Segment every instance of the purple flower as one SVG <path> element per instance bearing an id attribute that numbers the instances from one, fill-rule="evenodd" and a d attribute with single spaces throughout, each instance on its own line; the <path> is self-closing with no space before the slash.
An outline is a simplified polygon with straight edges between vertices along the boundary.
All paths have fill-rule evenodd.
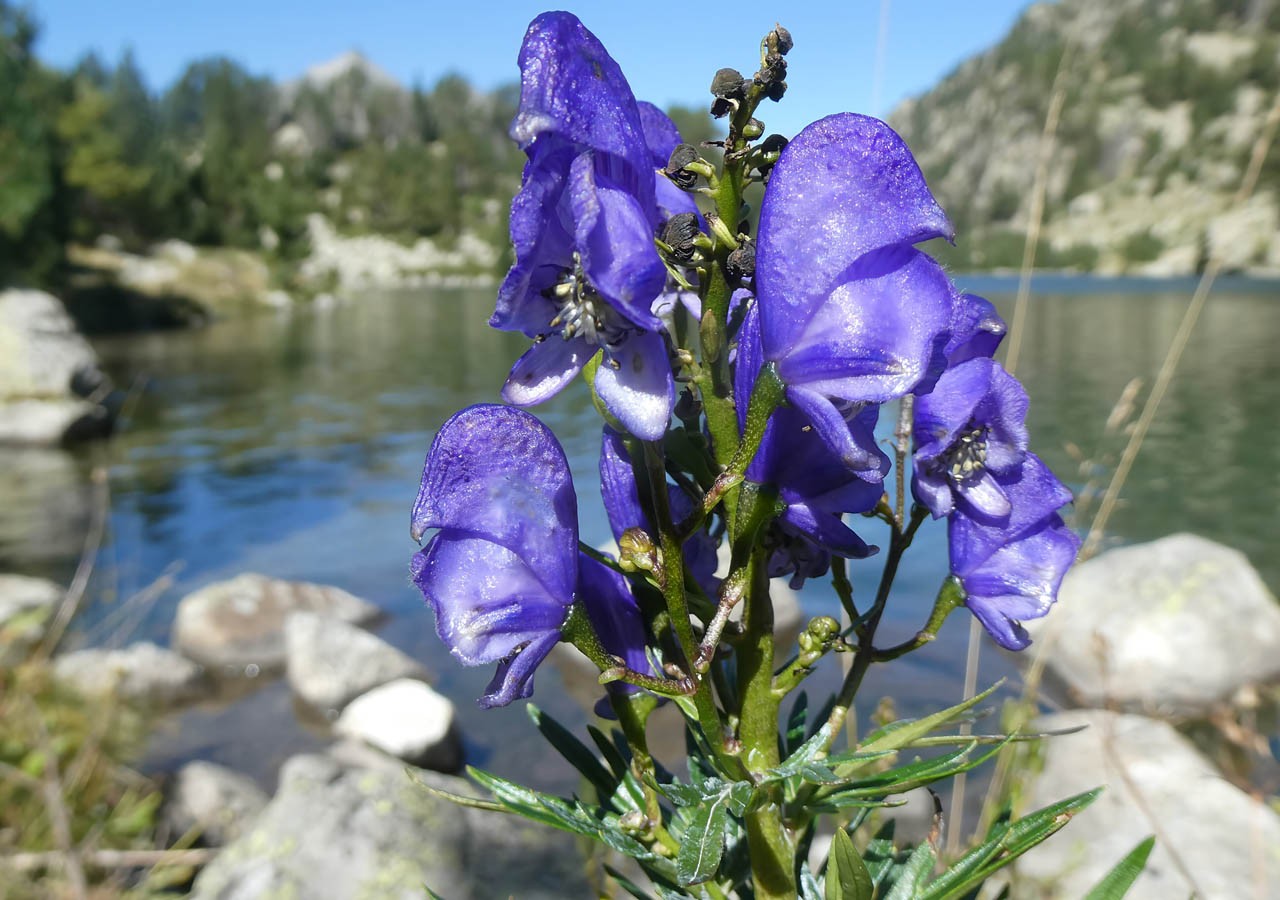
<path id="1" fill-rule="evenodd" d="M 657 532 L 641 500 L 631 461 L 621 435 L 607 426 L 603 431 L 599 469 L 603 502 L 614 538 L 619 542 L 627 529 L 640 528 L 656 540 Z M 684 561 L 689 572 L 708 595 L 714 597 L 719 582 L 713 577 L 717 566 L 716 543 L 706 531 L 700 530 L 688 538 L 683 547 Z M 695 507 L 693 501 L 675 485 L 666 484 L 673 518 L 678 522 L 690 515 Z"/>
<path id="2" fill-rule="evenodd" d="M 954 366 L 974 357 L 992 357 L 1006 332 L 1006 325 L 992 304 L 984 298 L 972 294 L 958 293 L 953 308 L 950 335 L 944 350 L 947 365 Z"/>
<path id="3" fill-rule="evenodd" d="M 992 359 L 977 356 L 944 371 L 931 392 L 917 398 L 914 411 L 915 456 L 913 491 L 918 500 L 929 508 L 936 519 L 950 514 L 959 500 L 971 516 L 993 520 L 1010 515 L 1010 501 L 1002 489 L 998 477 L 1008 476 L 1023 463 L 1029 437 L 1024 423 L 1029 399 L 1020 383 Z"/>
<path id="4" fill-rule="evenodd" d="M 500 287 L 491 325 L 497 329 L 519 331 L 535 339 L 535 345 L 517 361 L 503 389 L 504 399 L 523 407 L 543 402 L 563 388 L 599 350 L 605 355 L 594 385 L 604 403 L 626 428 L 643 439 L 656 440 L 664 434 L 675 398 L 665 341 L 650 306 L 666 284 L 666 269 L 652 241 L 663 216 L 656 194 L 656 156 L 675 129 L 656 109 L 642 114 L 620 69 L 597 39 L 570 13 L 541 14 L 530 26 L 520 53 L 523 94 L 510 134 L 528 154 L 521 190 L 512 203 L 510 229 L 517 260 Z"/>
<path id="5" fill-rule="evenodd" d="M 843 513 L 861 513 L 874 508 L 882 494 L 882 480 L 890 462 L 874 441 L 874 431 L 879 407 L 868 404 L 844 426 L 851 432 L 850 441 L 861 448 L 867 463 L 860 472 L 853 472 L 815 431 L 803 410 L 785 406 L 773 412 L 756 456 L 745 474 L 749 480 L 775 485 L 786 508 L 776 521 L 769 571 L 771 577 L 792 573 L 792 588 L 800 588 L 805 578 L 826 574 L 832 553 L 848 558 L 863 558 L 877 551 L 843 523 Z M 759 305 L 749 309 L 739 333 L 735 367 L 735 405 L 743 428 L 750 395 L 762 363 Z"/>
<path id="6" fill-rule="evenodd" d="M 947 523 L 952 572 L 966 591 L 966 604 L 995 641 L 1008 650 L 1024 649 L 1031 641 L 1020 622 L 1045 615 L 1054 601 L 1063 576 L 1074 560 L 1081 542 L 1056 512 L 1072 499 L 1070 493 L 1037 456 L 1028 452 L 1022 464 L 1008 473 L 995 477 L 1010 504 L 1010 514 L 998 523 L 973 518 L 958 506 Z"/>
<path id="7" fill-rule="evenodd" d="M 549 430 L 527 412 L 499 405 L 476 405 L 458 412 L 442 426 L 429 450 L 412 516 L 411 533 L 419 542 L 429 529 L 438 529 L 411 561 L 411 577 L 435 612 L 437 633 L 455 657 L 468 667 L 498 662 L 498 670 L 479 703 L 485 707 L 501 706 L 532 694 L 534 671 L 559 639 L 572 602 L 579 599 L 607 650 L 625 658 L 643 657 L 643 631 L 635 604 L 624 585 L 597 570 L 598 562 L 580 560 L 575 492 L 564 451 Z"/>
<path id="8" fill-rule="evenodd" d="M 951 225 L 929 191 L 907 146 L 885 123 L 869 117 L 846 113 L 827 117 L 805 128 L 785 149 L 772 172 L 762 208 L 755 278 L 760 303 L 764 359 L 776 362 L 791 404 L 804 412 L 814 428 L 850 468 L 866 468 L 871 459 L 847 424 L 869 403 L 880 403 L 906 395 L 932 373 L 941 372 L 942 354 L 951 323 L 955 292 L 943 269 L 912 245 L 931 238 L 952 236 Z"/>

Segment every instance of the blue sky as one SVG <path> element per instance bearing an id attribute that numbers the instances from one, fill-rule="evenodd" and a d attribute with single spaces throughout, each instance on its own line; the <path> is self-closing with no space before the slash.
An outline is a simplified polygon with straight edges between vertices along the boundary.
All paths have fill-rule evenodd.
<path id="1" fill-rule="evenodd" d="M 1028 4 L 1027 0 L 826 0 L 819 2 L 661 0 L 648 5 L 618 2 L 579 3 L 570 7 L 602 40 L 626 72 L 638 96 L 660 104 L 706 102 L 711 74 L 723 65 L 753 72 L 759 38 L 778 20 L 792 31 L 797 45 L 790 58 L 790 91 L 780 107 L 764 109 L 767 127 L 790 134 L 819 115 L 848 110 L 885 114 L 902 98 L 925 90 L 962 60 L 998 41 Z M 466 0 L 402 2 L 391 0 L 181 0 L 165 3 L 154 0 L 36 0 L 27 4 L 43 27 L 37 51 L 47 63 L 66 68 L 91 48 L 111 62 L 130 47 L 154 90 L 166 86 L 194 59 L 217 54 L 232 56 L 253 72 L 282 80 L 298 77 L 307 67 L 355 48 L 404 82 L 430 85 L 447 72 L 458 72 L 485 89 L 516 78 L 515 56 L 527 22 L 546 6 L 520 0 Z M 877 46 L 882 27 L 886 37 L 881 65 L 877 67 Z M 714 10 L 728 10 L 717 22 Z"/>

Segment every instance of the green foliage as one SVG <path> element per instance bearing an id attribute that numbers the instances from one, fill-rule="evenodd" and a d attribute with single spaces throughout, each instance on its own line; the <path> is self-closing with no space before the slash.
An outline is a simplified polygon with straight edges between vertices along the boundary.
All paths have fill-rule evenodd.
<path id="1" fill-rule="evenodd" d="M 87 699 L 56 684 L 47 666 L 34 662 L 0 673 L 0 856 L 18 852 L 45 853 L 62 849 L 59 833 L 65 821 L 66 837 L 79 850 L 114 849 L 150 849 L 161 795 L 151 783 L 124 767 L 140 751 L 145 733 L 141 717 L 130 709 Z M 19 898 L 54 896 L 61 871 L 55 863 L 44 880 L 34 880 L 31 874 L 8 871 L 0 864 L 0 896 Z"/>
<path id="2" fill-rule="evenodd" d="M 1121 251 L 1126 260 L 1137 263 L 1151 261 L 1157 259 L 1165 248 L 1164 242 L 1149 231 L 1143 231 L 1132 235 L 1125 241 Z"/>

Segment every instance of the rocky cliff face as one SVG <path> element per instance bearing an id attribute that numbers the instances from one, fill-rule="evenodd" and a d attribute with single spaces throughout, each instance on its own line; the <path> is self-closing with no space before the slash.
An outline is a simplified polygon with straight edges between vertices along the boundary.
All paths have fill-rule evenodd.
<path id="1" fill-rule="evenodd" d="M 928 180 L 960 231 L 959 247 L 940 254 L 959 269 L 1018 266 L 1030 215 L 1041 137 L 1055 90 L 1064 96 L 1046 171 L 1045 213 L 1036 265 L 1111 273 L 1182 274 L 1195 272 L 1213 252 L 1221 255 L 1228 269 L 1280 275 L 1280 149 L 1272 149 L 1253 197 L 1242 203 L 1234 200 L 1255 143 L 1280 88 L 1280 4 L 1272 0 L 1065 0 L 1032 5 L 998 46 L 964 63 L 931 92 L 902 104 L 889 118 L 914 150 Z"/>

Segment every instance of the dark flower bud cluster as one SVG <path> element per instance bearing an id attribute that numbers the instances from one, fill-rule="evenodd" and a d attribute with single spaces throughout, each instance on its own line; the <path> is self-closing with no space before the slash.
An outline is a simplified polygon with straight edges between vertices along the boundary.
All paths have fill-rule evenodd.
<path id="1" fill-rule="evenodd" d="M 685 190 L 691 190 L 695 185 L 699 174 L 688 167 L 700 161 L 700 157 L 697 151 L 691 144 L 683 143 L 677 145 L 670 155 L 664 169 L 664 174 L 679 187 Z"/>
<path id="2" fill-rule="evenodd" d="M 701 234 L 697 213 L 679 213 L 669 219 L 662 229 L 661 240 L 668 248 L 673 261 L 687 263 L 692 261 L 696 252 L 696 240 Z"/>
<path id="3" fill-rule="evenodd" d="M 714 76 L 709 90 L 715 99 L 711 107 L 711 115 L 716 118 L 722 118 L 738 108 L 738 104 L 745 99 L 747 90 L 752 84 L 752 79 L 745 79 L 740 72 L 732 68 L 721 68 Z"/>

